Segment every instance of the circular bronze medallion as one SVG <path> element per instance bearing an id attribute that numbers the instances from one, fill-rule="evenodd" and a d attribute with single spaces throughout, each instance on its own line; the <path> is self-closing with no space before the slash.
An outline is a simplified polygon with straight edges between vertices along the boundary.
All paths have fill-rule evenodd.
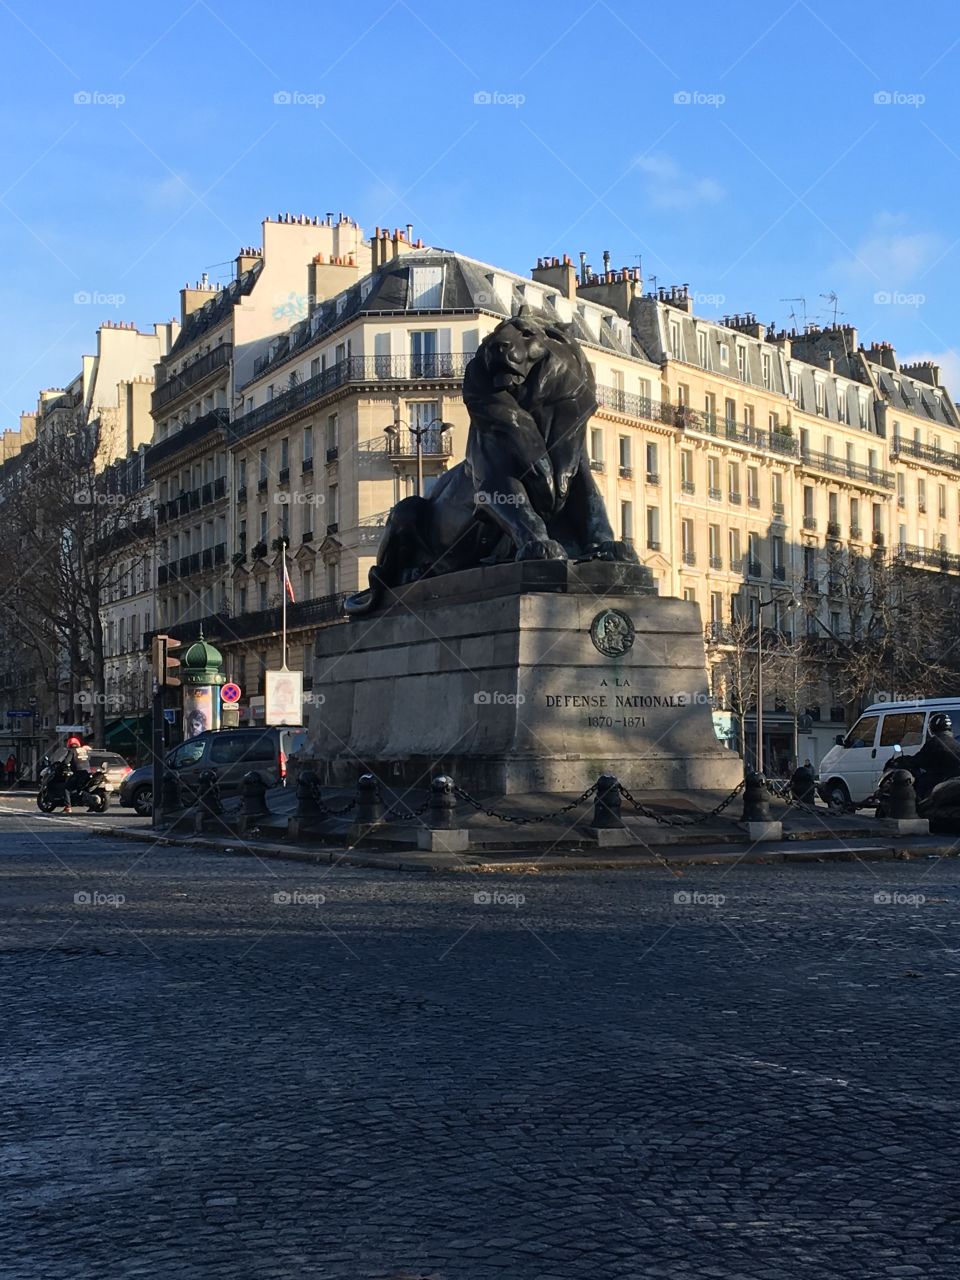
<path id="1" fill-rule="evenodd" d="M 590 635 L 594 645 L 604 655 L 610 657 L 623 656 L 632 646 L 635 639 L 635 628 L 630 618 L 618 609 L 605 609 L 594 618 L 590 628 Z"/>

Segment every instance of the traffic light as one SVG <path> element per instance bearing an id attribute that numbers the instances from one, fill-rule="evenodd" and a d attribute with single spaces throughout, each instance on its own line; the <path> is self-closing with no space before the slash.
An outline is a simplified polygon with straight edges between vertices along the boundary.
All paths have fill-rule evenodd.
<path id="1" fill-rule="evenodd" d="M 152 642 L 152 666 L 158 687 L 171 687 L 180 686 L 180 663 L 178 659 L 170 655 L 170 651 L 179 648 L 179 642 L 166 635 L 155 635 Z"/>

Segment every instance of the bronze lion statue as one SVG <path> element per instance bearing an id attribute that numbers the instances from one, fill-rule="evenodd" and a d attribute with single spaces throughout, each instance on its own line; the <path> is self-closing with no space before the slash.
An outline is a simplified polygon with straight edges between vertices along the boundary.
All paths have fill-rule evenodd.
<path id="1" fill-rule="evenodd" d="M 440 476 L 429 497 L 409 497 L 398 502 L 389 515 L 367 589 L 346 598 L 345 611 L 352 616 L 366 614 L 382 605 L 391 589 L 422 578 L 509 560 L 554 559 L 637 560 L 631 546 L 616 540 L 586 452 L 586 426 L 597 405 L 593 373 L 578 343 L 559 324 L 545 322 L 522 309 L 516 317 L 502 322 L 482 342 L 464 374 L 463 392 L 470 419 L 465 460 Z"/>

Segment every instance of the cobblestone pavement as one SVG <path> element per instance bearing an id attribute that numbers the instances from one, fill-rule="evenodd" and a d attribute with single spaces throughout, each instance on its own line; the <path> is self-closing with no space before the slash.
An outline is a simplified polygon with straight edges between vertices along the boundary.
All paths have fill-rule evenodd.
<path id="1" fill-rule="evenodd" d="M 960 861 L 693 869 L 680 880 L 663 872 L 530 875 L 512 879 L 400 875 L 239 859 L 105 839 L 62 823 L 9 816 L 0 822 L 0 1199 L 0 1278 L 13 1280 L 116 1280 L 131 1277 L 381 1280 L 605 1280 L 609 1277 L 816 1280 L 960 1275 L 956 1006 L 960 979 Z"/>

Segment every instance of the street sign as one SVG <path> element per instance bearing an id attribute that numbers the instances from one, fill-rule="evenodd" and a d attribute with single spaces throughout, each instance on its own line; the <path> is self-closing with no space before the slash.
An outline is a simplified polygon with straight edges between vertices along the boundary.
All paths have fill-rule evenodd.
<path id="1" fill-rule="evenodd" d="M 230 729 L 239 727 L 240 717 L 240 708 L 237 704 L 229 705 L 223 707 L 221 715 L 221 729 Z"/>
<path id="2" fill-rule="evenodd" d="M 31 717 L 36 713 L 32 710 L 9 710 L 6 714 L 10 717 Z"/>
<path id="3" fill-rule="evenodd" d="M 165 708 L 163 711 L 163 717 L 166 722 L 171 723 L 176 723 L 177 715 L 176 709 Z"/>
<path id="4" fill-rule="evenodd" d="M 59 724 L 55 726 L 56 733 L 78 733 L 85 734 L 87 731 L 87 726 L 83 724 Z"/>
<path id="5" fill-rule="evenodd" d="M 220 697 L 222 701 L 227 704 L 234 704 L 238 702 L 242 693 L 241 687 L 237 683 L 230 682 L 223 685 L 220 690 Z"/>

